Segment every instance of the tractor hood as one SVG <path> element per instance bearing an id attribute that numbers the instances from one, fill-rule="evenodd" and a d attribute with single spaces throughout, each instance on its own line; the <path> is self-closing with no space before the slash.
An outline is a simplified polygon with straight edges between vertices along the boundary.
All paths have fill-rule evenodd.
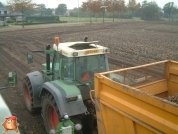
<path id="1" fill-rule="evenodd" d="M 60 86 L 63 90 L 64 94 L 66 98 L 73 96 L 78 96 L 77 102 L 78 101 L 82 101 L 82 97 L 80 91 L 75 85 L 71 84 L 67 84 L 62 82 L 63 81 L 56 80 L 52 82 L 57 86 Z"/>

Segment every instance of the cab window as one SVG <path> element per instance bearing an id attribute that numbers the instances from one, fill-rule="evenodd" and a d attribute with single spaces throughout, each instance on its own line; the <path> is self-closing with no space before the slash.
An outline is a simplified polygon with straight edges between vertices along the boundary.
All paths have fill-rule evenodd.
<path id="1" fill-rule="evenodd" d="M 63 56 L 62 59 L 62 67 L 61 65 L 62 69 L 61 74 L 61 79 L 65 81 L 70 83 L 73 82 L 74 78 L 74 58 L 73 57 L 69 57 Z"/>

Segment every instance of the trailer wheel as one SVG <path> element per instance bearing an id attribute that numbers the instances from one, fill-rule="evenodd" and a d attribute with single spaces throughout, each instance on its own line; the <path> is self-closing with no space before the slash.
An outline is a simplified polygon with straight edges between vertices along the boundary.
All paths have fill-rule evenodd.
<path id="1" fill-rule="evenodd" d="M 49 94 L 47 94 L 43 96 L 42 97 L 42 113 L 44 125 L 47 133 L 49 133 L 51 129 L 56 129 L 57 126 L 60 122 L 60 118 L 59 111 L 56 105 L 56 103 L 52 95 L 48 93 Z"/>
<path id="2" fill-rule="evenodd" d="M 27 108 L 30 113 L 38 112 L 37 111 L 38 109 L 33 107 L 33 97 L 32 86 L 30 81 L 28 77 L 27 76 L 24 80 L 23 85 L 23 91 L 25 103 Z"/>

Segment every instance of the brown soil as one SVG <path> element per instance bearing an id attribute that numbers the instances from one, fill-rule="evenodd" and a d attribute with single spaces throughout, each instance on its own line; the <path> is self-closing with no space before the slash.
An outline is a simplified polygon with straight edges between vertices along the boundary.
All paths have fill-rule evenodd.
<path id="1" fill-rule="evenodd" d="M 166 99 L 172 102 L 174 102 L 178 104 L 178 94 L 175 94 L 175 95 L 167 97 Z"/>
<path id="2" fill-rule="evenodd" d="M 89 41 L 94 41 L 96 40 L 100 42 L 99 44 L 109 47 L 111 51 L 110 56 L 116 57 L 121 60 L 140 65 L 141 64 L 157 61 L 167 59 L 177 60 L 178 54 L 177 52 L 178 48 L 178 26 L 176 25 L 161 24 L 157 23 L 135 22 L 120 22 L 118 23 L 108 23 L 88 24 L 80 26 L 61 26 L 53 28 L 33 29 L 27 29 L 12 31 L 4 32 L 0 32 L 0 85 L 3 86 L 6 82 L 7 72 L 11 70 L 16 70 L 18 75 L 18 85 L 16 88 L 12 88 L 1 91 L 0 92 L 3 96 L 12 113 L 18 117 L 18 121 L 20 125 L 20 130 L 22 134 L 43 134 L 45 133 L 42 121 L 40 114 L 29 114 L 25 107 L 25 105 L 22 93 L 22 82 L 25 74 L 34 70 L 41 70 L 41 65 L 45 60 L 45 55 L 38 53 L 34 55 L 34 64 L 27 64 L 26 54 L 32 50 L 44 50 L 45 46 L 53 44 L 53 38 L 58 35 L 61 39 L 61 42 L 72 41 L 78 41 L 82 40 L 86 37 L 88 37 Z M 111 66 L 111 69 L 116 69 L 118 66 Z"/>

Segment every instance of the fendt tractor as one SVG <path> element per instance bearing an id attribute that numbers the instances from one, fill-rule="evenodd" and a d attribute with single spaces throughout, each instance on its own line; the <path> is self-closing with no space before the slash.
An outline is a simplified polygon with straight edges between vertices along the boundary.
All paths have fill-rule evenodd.
<path id="1" fill-rule="evenodd" d="M 97 41 L 87 42 L 86 37 L 84 41 L 76 42 L 72 42 L 60 43 L 59 37 L 55 37 L 55 42 L 51 50 L 50 45 L 46 46 L 46 50 L 37 50 L 32 52 L 41 52 L 46 54 L 46 63 L 42 65 L 42 72 L 37 71 L 31 72 L 26 75 L 24 82 L 24 87 L 23 89 L 26 106 L 29 112 L 33 114 L 37 110 L 41 109 L 43 119 L 45 128 L 47 133 L 70 134 L 70 132 L 77 134 L 88 134 L 97 133 L 97 128 L 95 107 L 93 103 L 90 98 L 90 92 L 94 87 L 94 73 L 98 73 L 102 72 L 109 71 L 108 59 L 107 58 L 107 53 L 109 53 L 109 49 L 106 47 L 97 44 Z M 33 54 L 28 53 L 27 56 L 28 63 L 33 63 Z M 52 62 L 50 61 L 53 56 Z"/>

